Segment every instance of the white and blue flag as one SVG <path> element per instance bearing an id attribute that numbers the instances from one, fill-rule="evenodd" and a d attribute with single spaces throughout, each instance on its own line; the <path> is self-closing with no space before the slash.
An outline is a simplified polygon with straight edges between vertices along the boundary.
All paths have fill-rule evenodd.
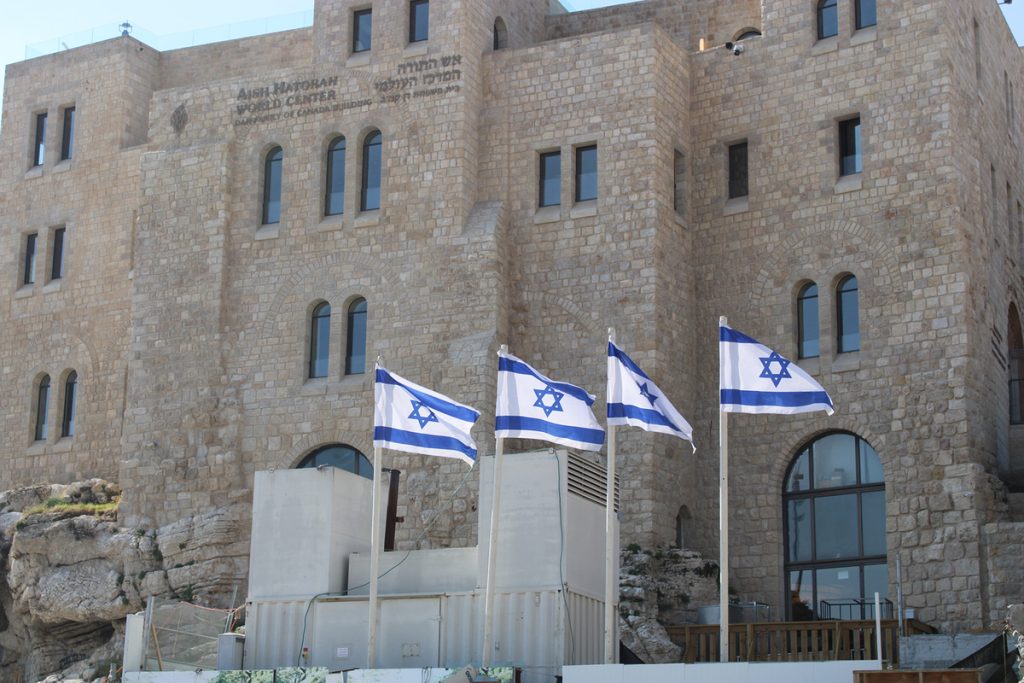
<path id="1" fill-rule="evenodd" d="M 521 360 L 507 353 L 499 352 L 499 359 L 495 434 L 496 438 L 525 438 L 542 440 L 583 450 L 598 451 L 604 442 L 604 431 L 591 410 L 595 397 L 579 387 L 570 384 L 552 381 Z"/>
<path id="2" fill-rule="evenodd" d="M 693 447 L 692 427 L 676 409 L 652 380 L 633 361 L 630 357 L 609 340 L 608 347 L 608 374 L 607 425 L 631 425 L 648 431 L 674 435 L 689 441 Z"/>
<path id="3" fill-rule="evenodd" d="M 473 466 L 477 456 L 476 444 L 471 436 L 471 428 L 480 415 L 477 410 L 453 401 L 447 397 L 418 385 L 386 370 L 378 364 L 376 368 L 374 434 L 374 446 L 407 452 L 462 459 Z"/>
<path id="4" fill-rule="evenodd" d="M 808 412 L 823 411 L 830 415 L 834 413 L 833 402 L 820 384 L 796 364 L 753 339 L 724 325 L 720 325 L 720 403 L 722 412 L 762 414 L 794 414 Z"/>

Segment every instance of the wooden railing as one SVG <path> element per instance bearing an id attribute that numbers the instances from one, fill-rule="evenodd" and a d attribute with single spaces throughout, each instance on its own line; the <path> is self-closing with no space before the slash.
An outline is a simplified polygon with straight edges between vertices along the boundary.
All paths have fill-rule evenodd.
<path id="1" fill-rule="evenodd" d="M 730 650 L 732 661 L 782 661 L 877 660 L 876 624 L 875 620 L 853 621 L 759 622 L 730 625 Z M 683 663 L 719 662 L 719 625 L 667 626 L 669 637 L 683 649 Z M 882 660 L 898 664 L 898 624 L 896 620 L 882 620 Z M 915 622 L 908 622 L 908 632 L 935 632 L 929 626 Z"/>

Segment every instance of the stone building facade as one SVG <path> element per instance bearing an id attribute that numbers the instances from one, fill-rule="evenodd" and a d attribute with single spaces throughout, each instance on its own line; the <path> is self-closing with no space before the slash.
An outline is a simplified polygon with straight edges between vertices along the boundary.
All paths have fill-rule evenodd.
<path id="1" fill-rule="evenodd" d="M 121 524 L 149 528 L 223 506 L 245 520 L 255 470 L 296 466 L 319 447 L 340 442 L 371 456 L 372 374 L 346 372 L 351 304 L 366 300 L 366 355 L 382 354 L 389 369 L 483 410 L 476 436 L 483 453 L 491 452 L 497 349 L 502 343 L 547 374 L 603 394 L 607 327 L 693 423 L 698 451 L 670 437 L 620 430 L 624 541 L 647 546 L 678 544 L 717 556 L 717 316 L 796 360 L 803 336 L 797 300 L 816 285 L 819 349 L 798 361 L 827 387 L 838 409 L 834 416 L 736 416 L 731 422 L 733 590 L 774 606 L 775 618 L 793 617 L 786 483 L 794 457 L 829 432 L 853 434 L 877 452 L 884 478 L 883 589 L 894 601 L 897 581 L 917 618 L 950 629 L 980 627 L 1001 619 L 1007 602 L 1024 597 L 1024 433 L 1012 417 L 1022 335 L 1017 307 L 1024 302 L 1024 174 L 1017 92 L 1024 92 L 1024 59 L 991 0 L 879 1 L 874 23 L 859 15 L 875 2 L 790 0 L 654 0 L 571 14 L 545 0 L 316 0 L 313 27 L 162 53 L 128 36 L 8 66 L 0 142 L 0 234 L 8 291 L 0 300 L 0 488 L 103 476 L 122 485 Z M 449 509 L 445 502 L 466 474 L 461 462 L 387 453 L 384 465 L 402 470 L 398 545 L 473 545 L 477 480 L 473 475 Z M 310 378 L 311 315 L 323 301 L 331 305 L 326 376 Z M 839 347 L 838 291 L 853 276 L 859 343 Z M 325 209 L 330 148 L 343 136 L 345 146 L 342 211 Z M 279 220 L 268 220 L 270 157 L 280 152 Z M 362 197 L 374 171 L 363 162 L 380 140 L 379 209 Z M 596 146 L 597 197 L 579 193 L 587 151 Z M 857 118 L 856 171 L 840 171 L 850 143 L 840 134 Z M 355 22 L 371 11 L 370 49 L 355 51 Z M 429 18 L 426 40 L 412 40 L 411 24 L 422 3 Z M 560 152 L 560 173 L 543 177 L 541 158 Z M 554 183 L 556 203 L 539 207 L 539 184 Z M 73 389 L 74 433 L 63 418 Z M 423 537 L 423 521 L 442 512 Z"/>

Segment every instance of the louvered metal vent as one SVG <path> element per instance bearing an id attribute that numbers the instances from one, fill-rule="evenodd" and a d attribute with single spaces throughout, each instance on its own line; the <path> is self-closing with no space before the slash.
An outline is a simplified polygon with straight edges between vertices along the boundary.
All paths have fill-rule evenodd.
<path id="1" fill-rule="evenodd" d="M 601 506 L 605 506 L 607 469 L 599 457 L 595 455 L 584 455 L 570 452 L 568 460 L 568 491 Z M 616 473 L 615 488 L 615 507 L 618 512 L 620 505 L 619 499 L 620 493 L 620 478 Z"/>

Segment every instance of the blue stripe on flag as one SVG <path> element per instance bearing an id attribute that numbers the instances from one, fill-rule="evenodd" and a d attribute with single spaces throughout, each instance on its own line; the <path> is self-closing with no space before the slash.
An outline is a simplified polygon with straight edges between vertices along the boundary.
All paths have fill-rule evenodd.
<path id="1" fill-rule="evenodd" d="M 445 401 L 429 394 L 424 393 L 398 381 L 388 372 L 382 369 L 376 369 L 376 383 L 395 385 L 405 390 L 426 406 L 433 410 L 450 416 L 459 420 L 472 423 L 479 417 L 479 413 L 472 409 Z"/>
<path id="2" fill-rule="evenodd" d="M 496 416 L 495 431 L 508 430 L 528 430 L 547 434 L 580 442 L 601 445 L 604 441 L 604 431 L 556 424 L 542 419 L 517 416 Z"/>
<path id="3" fill-rule="evenodd" d="M 723 326 L 720 326 L 720 342 L 743 343 L 756 344 L 762 346 L 764 346 L 759 342 L 748 336 L 731 328 Z"/>
<path id="4" fill-rule="evenodd" d="M 374 441 L 382 441 L 426 448 L 442 450 L 457 451 L 472 459 L 476 459 L 477 450 L 454 438 L 413 432 L 380 426 L 375 426 L 374 431 Z"/>
<path id="5" fill-rule="evenodd" d="M 608 418 L 630 418 L 638 420 L 648 424 L 665 426 L 682 433 L 679 427 L 671 422 L 667 417 L 657 410 L 645 409 L 634 405 L 618 403 L 610 403 L 607 407 Z"/>
<path id="6" fill-rule="evenodd" d="M 579 400 L 587 403 L 587 405 L 593 405 L 594 399 L 584 390 L 577 386 L 565 383 L 551 381 L 544 378 L 525 363 L 505 357 L 499 357 L 499 372 L 509 372 L 531 376 L 540 381 L 553 388 L 563 392 Z"/>
<path id="7" fill-rule="evenodd" d="M 755 391 L 731 389 L 721 389 L 721 405 L 728 405 L 799 407 L 820 404 L 832 406 L 831 400 L 826 392 L 789 392 L 767 391 Z"/>
<path id="8" fill-rule="evenodd" d="M 633 362 L 631 358 L 627 355 L 613 343 L 609 341 L 608 348 L 608 353 L 609 357 L 614 357 L 620 361 L 623 365 L 633 373 L 643 377 L 644 378 L 650 380 L 650 377 Z"/>

